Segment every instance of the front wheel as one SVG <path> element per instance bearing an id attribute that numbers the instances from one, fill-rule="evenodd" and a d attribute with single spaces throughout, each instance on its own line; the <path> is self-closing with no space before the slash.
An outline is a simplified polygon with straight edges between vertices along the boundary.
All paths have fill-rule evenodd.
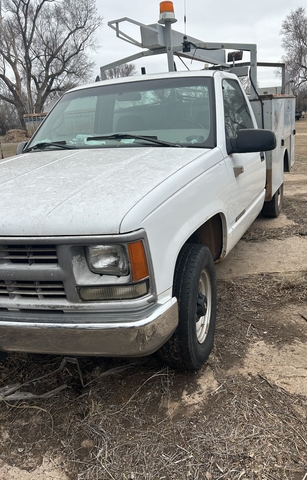
<path id="1" fill-rule="evenodd" d="M 283 198 L 283 184 L 282 184 L 273 196 L 271 200 L 272 201 L 265 202 L 263 207 L 262 210 L 262 215 L 265 217 L 273 218 L 277 218 L 281 212 L 282 208 Z"/>
<path id="2" fill-rule="evenodd" d="M 174 279 L 173 295 L 177 297 L 179 313 L 179 323 L 177 328 L 170 340 L 162 346 L 159 352 L 160 357 L 173 368 L 196 370 L 200 369 L 208 357 L 213 347 L 215 327 L 216 309 L 216 278 L 214 262 L 210 251 L 207 247 L 197 244 L 186 244 L 181 251 L 177 261 Z"/>

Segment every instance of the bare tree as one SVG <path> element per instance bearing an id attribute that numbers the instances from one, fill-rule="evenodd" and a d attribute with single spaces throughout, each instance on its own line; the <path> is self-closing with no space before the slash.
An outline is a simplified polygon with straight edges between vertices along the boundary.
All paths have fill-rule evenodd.
<path id="1" fill-rule="evenodd" d="M 12 104 L 6 102 L 0 101 L 0 135 L 5 135 L 6 132 L 11 129 L 17 128 L 19 125 L 19 121 L 16 110 Z"/>
<path id="2" fill-rule="evenodd" d="M 306 86 L 300 88 L 300 90 L 297 95 L 296 102 L 296 106 L 297 110 L 299 110 L 303 112 L 307 112 L 307 85 L 304 85 Z"/>
<path id="3" fill-rule="evenodd" d="M 302 86 L 307 84 L 307 15 L 305 9 L 299 6 L 298 8 L 290 13 L 283 22 L 281 31 L 282 39 L 282 45 L 286 52 L 286 54 L 283 58 L 283 60 L 286 64 L 286 68 L 293 83 L 294 91 L 298 92 Z"/>
<path id="4" fill-rule="evenodd" d="M 106 79 L 111 79 L 115 78 L 126 77 L 134 75 L 137 73 L 135 65 L 132 63 L 127 63 L 107 70 L 105 71 L 105 75 Z"/>
<path id="5" fill-rule="evenodd" d="M 17 110 L 21 125 L 25 127 L 23 115 L 27 113 L 39 113 L 43 111 L 44 104 L 49 97 L 63 91 L 69 86 L 75 85 L 88 79 L 91 75 L 94 64 L 89 58 L 87 51 L 97 47 L 94 34 L 102 23 L 102 18 L 98 15 L 94 0 L 2 0 L 0 48 L 0 99 L 13 105 Z"/>
<path id="6" fill-rule="evenodd" d="M 251 86 L 250 78 L 247 76 L 243 76 L 245 77 L 239 77 L 239 80 L 242 86 L 242 87 L 247 94 L 249 94 L 250 90 L 250 84 Z"/>

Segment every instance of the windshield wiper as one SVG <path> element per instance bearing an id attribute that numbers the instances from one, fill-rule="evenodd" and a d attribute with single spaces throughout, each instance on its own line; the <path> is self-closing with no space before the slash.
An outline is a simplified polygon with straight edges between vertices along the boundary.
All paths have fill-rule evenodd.
<path id="1" fill-rule="evenodd" d="M 52 147 L 57 147 L 61 149 L 72 149 L 76 148 L 75 146 L 71 146 L 66 144 L 66 141 L 55 141 L 53 142 L 40 142 L 23 150 L 23 153 L 29 152 L 30 151 L 43 149 L 51 146 Z"/>
<path id="2" fill-rule="evenodd" d="M 110 134 L 112 135 L 107 135 L 97 136 L 87 137 L 86 141 L 105 140 L 116 140 L 131 139 L 142 140 L 159 145 L 171 147 L 181 147 L 181 145 L 161 140 L 158 140 L 157 137 L 153 136 L 147 136 L 128 134 Z"/>
<path id="3" fill-rule="evenodd" d="M 208 149 L 212 149 L 215 147 L 213 146 L 209 146 L 201 144 L 191 144 L 193 145 L 189 144 L 185 144 L 186 149 L 187 148 L 191 148 Z"/>

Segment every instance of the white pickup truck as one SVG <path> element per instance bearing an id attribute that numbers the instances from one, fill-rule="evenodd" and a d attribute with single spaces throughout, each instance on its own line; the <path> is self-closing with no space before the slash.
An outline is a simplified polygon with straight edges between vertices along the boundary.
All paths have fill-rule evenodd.
<path id="1" fill-rule="evenodd" d="M 265 153 L 276 148 L 276 136 L 270 129 L 258 129 L 253 109 L 236 75 L 219 69 L 187 72 L 172 72 L 101 81 L 71 90 L 62 97 L 27 144 L 20 146 L 21 155 L 0 161 L 0 350 L 63 354 L 67 355 L 144 356 L 156 352 L 174 368 L 200 369 L 213 347 L 216 310 L 216 292 L 215 263 L 225 258 L 263 208 L 271 216 L 277 216 L 281 208 L 282 178 L 277 189 L 266 199 L 268 178 L 272 176 L 272 161 L 268 166 Z M 279 159 L 280 171 L 291 167 L 284 162 L 291 155 L 284 143 Z"/>

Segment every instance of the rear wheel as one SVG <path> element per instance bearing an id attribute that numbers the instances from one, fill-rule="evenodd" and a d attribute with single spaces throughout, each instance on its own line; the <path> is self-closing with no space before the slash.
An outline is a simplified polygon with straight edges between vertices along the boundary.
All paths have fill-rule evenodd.
<path id="1" fill-rule="evenodd" d="M 173 295 L 177 297 L 179 312 L 179 323 L 177 328 L 170 340 L 162 346 L 159 352 L 160 357 L 173 368 L 196 370 L 200 369 L 208 357 L 212 349 L 214 340 L 216 309 L 216 279 L 214 262 L 210 251 L 207 247 L 197 244 L 185 244 L 178 258 L 175 273 L 173 291 Z"/>
<path id="2" fill-rule="evenodd" d="M 265 217 L 273 218 L 277 218 L 281 212 L 282 208 L 283 196 L 283 183 L 276 192 L 272 198 L 271 201 L 265 202 L 263 207 L 262 210 L 262 215 Z"/>

